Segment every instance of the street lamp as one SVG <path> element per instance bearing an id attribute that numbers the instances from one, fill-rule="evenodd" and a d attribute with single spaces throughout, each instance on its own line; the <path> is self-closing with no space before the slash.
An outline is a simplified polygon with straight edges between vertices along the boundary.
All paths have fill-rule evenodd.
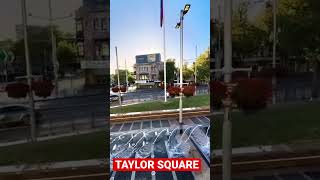
<path id="1" fill-rule="evenodd" d="M 33 94 L 31 87 L 32 83 L 32 74 L 30 62 L 29 51 L 28 41 L 27 26 L 27 21 L 26 4 L 26 0 L 21 0 L 22 15 L 23 27 L 24 40 L 25 56 L 26 61 L 27 79 L 29 87 L 29 96 L 30 114 L 30 118 L 31 136 L 31 140 L 32 142 L 36 141 L 36 129 L 34 105 L 34 101 Z"/>
<path id="2" fill-rule="evenodd" d="M 187 14 L 189 10 L 191 5 L 190 4 L 186 4 L 183 10 L 181 10 L 180 15 L 180 22 L 177 23 L 176 26 L 177 29 L 180 29 L 180 89 L 179 112 L 179 116 L 180 134 L 182 134 L 183 133 L 183 129 L 182 124 L 183 126 L 182 117 L 182 97 L 183 79 L 183 44 L 183 25 L 184 15 L 186 15 Z"/>

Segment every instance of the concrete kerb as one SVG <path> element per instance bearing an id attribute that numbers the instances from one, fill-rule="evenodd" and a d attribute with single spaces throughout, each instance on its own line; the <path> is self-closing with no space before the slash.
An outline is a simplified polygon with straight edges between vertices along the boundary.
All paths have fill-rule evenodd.
<path id="1" fill-rule="evenodd" d="M 171 119 L 175 119 L 179 117 L 179 111 L 163 111 L 161 112 L 146 112 L 140 113 L 122 114 L 112 115 L 110 118 L 111 123 L 120 122 L 124 122 L 146 120 L 152 120 Z M 210 111 L 209 110 L 201 109 L 202 110 L 183 111 L 183 117 L 189 117 L 187 118 L 198 116 L 205 116 L 209 115 Z"/>

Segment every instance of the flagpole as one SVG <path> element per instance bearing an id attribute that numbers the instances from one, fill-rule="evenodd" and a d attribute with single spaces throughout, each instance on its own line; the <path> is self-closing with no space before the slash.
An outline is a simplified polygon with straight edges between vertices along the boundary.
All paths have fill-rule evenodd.
<path id="1" fill-rule="evenodd" d="M 162 18 L 163 34 L 163 50 L 164 66 L 164 94 L 165 102 L 167 102 L 167 85 L 166 70 L 166 46 L 165 31 L 165 22 L 164 9 L 163 0 L 162 1 L 162 6 L 163 18 L 162 16 L 163 20 Z"/>

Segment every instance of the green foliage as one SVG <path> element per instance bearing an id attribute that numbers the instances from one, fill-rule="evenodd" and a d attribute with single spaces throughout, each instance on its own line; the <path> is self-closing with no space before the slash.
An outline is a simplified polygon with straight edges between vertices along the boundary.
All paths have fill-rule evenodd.
<path id="1" fill-rule="evenodd" d="M 168 59 L 166 62 L 166 75 L 167 83 L 172 82 L 173 82 L 175 78 L 175 74 L 177 70 L 176 71 L 175 63 L 175 59 Z M 164 81 L 164 71 L 162 70 L 160 71 L 159 72 L 159 79 L 160 81 Z"/>
<path id="2" fill-rule="evenodd" d="M 196 63 L 195 63 L 197 71 L 196 73 L 197 75 L 197 82 L 206 82 L 206 83 L 210 81 L 210 53 L 209 48 L 204 52 L 196 59 Z"/>
<path id="3" fill-rule="evenodd" d="M 62 63 L 67 60 L 71 60 L 75 59 L 77 55 L 76 52 L 76 48 L 74 44 L 67 42 L 69 41 L 63 40 L 59 42 L 57 48 L 57 57 L 59 61 L 59 63 Z"/>
<path id="4" fill-rule="evenodd" d="M 119 75 L 120 84 L 126 84 L 126 70 L 120 69 L 119 68 L 119 72 L 120 76 Z M 134 81 L 135 81 L 132 73 L 130 73 L 127 69 L 128 81 L 130 83 L 134 83 Z M 118 74 L 116 71 L 116 74 L 111 75 L 111 81 L 116 84 L 118 83 Z"/>
<path id="5" fill-rule="evenodd" d="M 248 56 L 255 53 L 259 50 L 259 47 L 263 44 L 265 40 L 264 39 L 266 36 L 266 32 L 261 29 L 260 29 L 248 21 L 248 1 L 242 1 L 236 10 L 236 11 L 233 18 L 232 37 L 233 41 L 233 51 L 241 58 Z"/>
<path id="6" fill-rule="evenodd" d="M 184 65 L 183 68 L 183 79 L 186 80 L 192 80 L 194 75 L 194 69 L 189 67 L 186 65 Z"/>

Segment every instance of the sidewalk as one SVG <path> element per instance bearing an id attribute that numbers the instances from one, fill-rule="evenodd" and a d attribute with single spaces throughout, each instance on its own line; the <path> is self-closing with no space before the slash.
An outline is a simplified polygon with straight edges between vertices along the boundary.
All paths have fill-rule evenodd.
<path id="1" fill-rule="evenodd" d="M 232 155 L 235 157 L 248 157 L 257 156 L 265 154 L 283 154 L 281 153 L 288 154 L 308 153 L 315 152 L 320 152 L 320 140 L 307 140 L 305 141 L 297 141 L 292 143 L 286 144 L 267 145 L 255 146 L 245 147 L 233 148 L 232 151 Z M 220 159 L 222 156 L 222 151 L 221 149 L 217 149 L 211 151 L 213 159 Z"/>

